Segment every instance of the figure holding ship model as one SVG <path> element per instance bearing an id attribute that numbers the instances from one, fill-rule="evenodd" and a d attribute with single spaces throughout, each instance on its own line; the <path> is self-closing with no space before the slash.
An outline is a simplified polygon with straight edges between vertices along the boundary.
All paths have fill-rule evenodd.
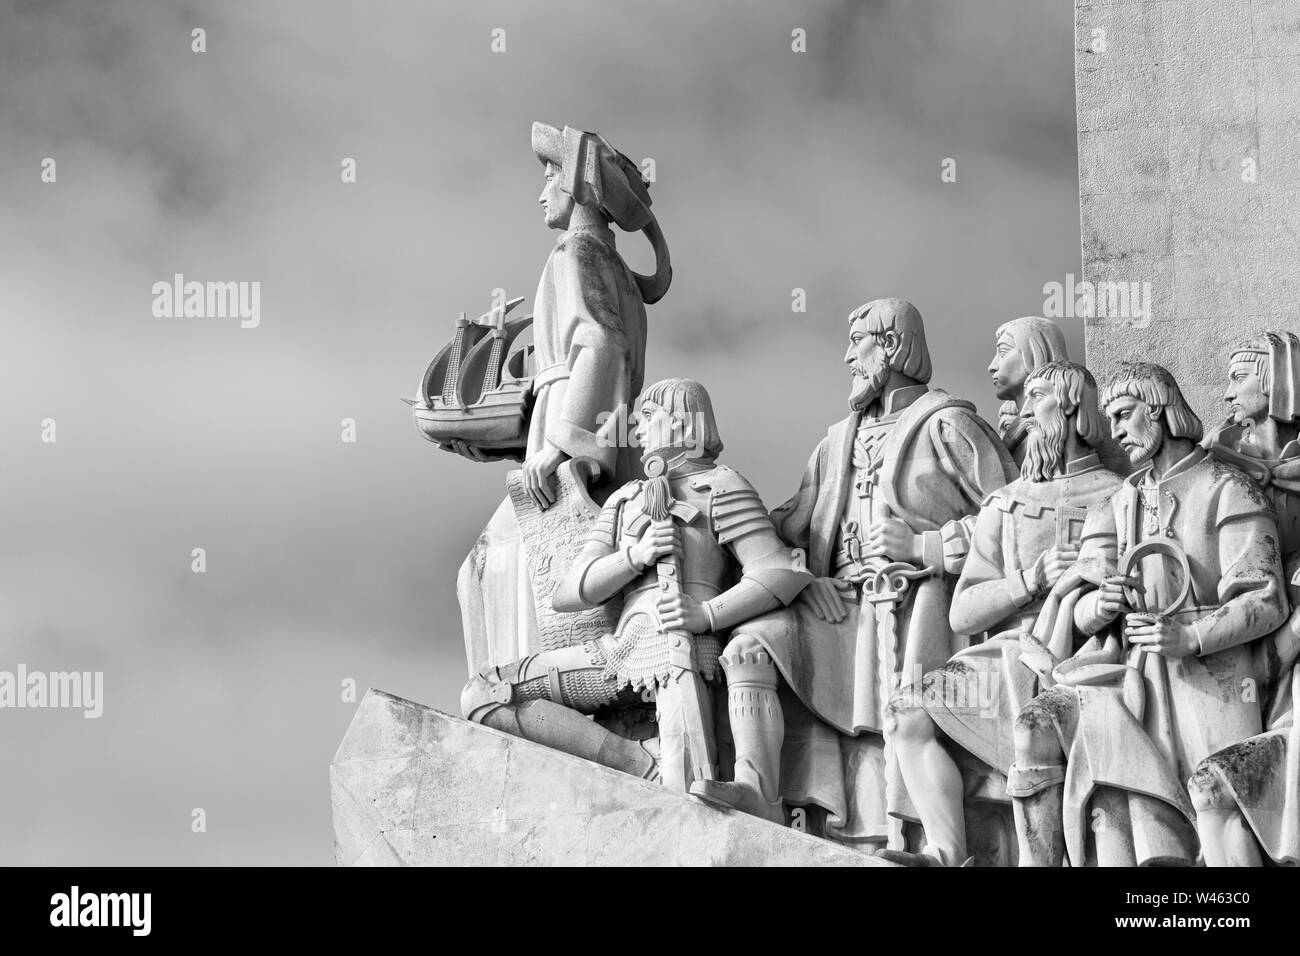
<path id="1" fill-rule="evenodd" d="M 553 590 L 555 580 L 540 581 L 554 562 L 530 560 L 530 550 L 572 547 L 580 542 L 607 493 L 641 473 L 636 450 L 600 434 L 601 423 L 622 416 L 643 385 L 647 304 L 660 300 L 672 280 L 669 254 L 637 165 L 598 134 L 534 123 L 531 146 L 544 168 L 545 186 L 539 198 L 547 227 L 562 231 L 541 275 L 532 316 L 511 320 L 506 316 L 521 299 L 502 304 L 476 321 L 459 320 L 455 336 L 427 371 L 414 412 L 421 433 L 440 446 L 476 461 L 521 459 L 522 469 L 507 476 L 510 495 L 495 512 L 461 570 L 457 585 L 472 671 L 513 660 L 549 646 L 563 646 L 586 634 L 552 627 L 554 611 L 538 592 Z M 656 251 L 656 272 L 649 277 L 634 273 L 619 255 L 611 223 L 626 231 L 643 231 Z M 532 322 L 533 346 L 510 350 L 516 338 Z M 559 503 L 563 514 L 547 515 Z"/>

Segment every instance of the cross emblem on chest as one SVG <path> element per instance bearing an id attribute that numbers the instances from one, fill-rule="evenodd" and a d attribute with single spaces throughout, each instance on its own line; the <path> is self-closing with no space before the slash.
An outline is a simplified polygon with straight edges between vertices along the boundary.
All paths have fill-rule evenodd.
<path id="1" fill-rule="evenodd" d="M 884 438 L 879 429 L 862 429 L 857 434 L 854 446 L 852 463 L 856 474 L 854 485 L 857 496 L 861 498 L 871 497 L 883 459 L 879 453 Z"/>

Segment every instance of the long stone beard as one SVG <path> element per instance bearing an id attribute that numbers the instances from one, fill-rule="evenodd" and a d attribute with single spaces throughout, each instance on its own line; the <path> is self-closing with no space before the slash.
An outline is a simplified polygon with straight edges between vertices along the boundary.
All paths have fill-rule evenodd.
<path id="1" fill-rule="evenodd" d="M 849 400 L 850 407 L 855 411 L 863 411 L 881 395 L 890 371 L 887 359 L 881 356 L 876 367 L 855 372 L 853 378 L 853 386 Z"/>
<path id="2" fill-rule="evenodd" d="M 1036 419 L 1030 423 L 1026 444 L 1026 453 L 1021 472 L 1022 477 L 1032 482 L 1043 482 L 1051 480 L 1063 472 L 1068 423 L 1065 415 L 1058 410 L 1046 419 Z"/>

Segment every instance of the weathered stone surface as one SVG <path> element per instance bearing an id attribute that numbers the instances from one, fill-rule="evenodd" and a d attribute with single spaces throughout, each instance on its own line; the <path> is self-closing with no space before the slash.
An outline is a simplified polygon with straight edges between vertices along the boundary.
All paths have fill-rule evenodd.
<path id="1" fill-rule="evenodd" d="M 1102 382 L 1123 359 L 1155 360 L 1173 371 L 1194 409 L 1209 424 L 1224 419 L 1222 372 L 1232 343 L 1262 328 L 1300 328 L 1300 284 L 1293 265 L 1299 255 L 1300 151 L 1294 107 L 1300 87 L 1300 2 L 1229 0 L 1076 0 L 1076 63 L 1083 269 L 1087 281 L 1151 282 L 1152 308 L 1149 323 L 1113 318 L 1089 319 L 1086 329 L 1087 363 Z"/>
<path id="2" fill-rule="evenodd" d="M 720 810 L 647 782 L 451 716 L 380 691 L 368 691 L 330 766 L 336 861 L 341 865 L 749 865 L 834 866 L 891 865 L 874 857 L 743 814 Z"/>

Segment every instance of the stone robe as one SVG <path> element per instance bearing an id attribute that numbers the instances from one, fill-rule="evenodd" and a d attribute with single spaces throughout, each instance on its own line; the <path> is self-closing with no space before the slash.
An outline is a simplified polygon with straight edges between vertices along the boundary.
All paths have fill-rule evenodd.
<path id="1" fill-rule="evenodd" d="M 1286 613 L 1278 532 L 1269 502 L 1257 485 L 1240 470 L 1209 458 L 1199 447 L 1151 483 L 1149 465 L 1128 477 L 1106 507 L 1093 509 L 1086 522 L 1079 562 L 1112 574 L 1125 550 L 1150 539 L 1173 541 L 1187 554 L 1190 571 L 1190 595 L 1173 617 L 1194 629 L 1199 650 L 1175 660 L 1121 644 L 1122 617 L 1104 628 L 1110 635 L 1103 646 L 1099 635 L 1053 672 L 1059 686 L 1048 692 L 1061 707 L 1054 707 L 1052 719 L 1066 755 L 1064 818 L 1067 852 L 1072 865 L 1084 865 L 1089 800 L 1099 785 L 1128 793 L 1131 834 L 1138 863 L 1190 861 L 1194 853 L 1188 834 L 1195 818 L 1184 785 L 1201 760 L 1220 749 L 1260 732 L 1260 708 L 1250 689 L 1259 685 L 1252 643 L 1279 627 Z M 1149 608 L 1168 608 L 1181 588 L 1180 574 L 1160 553 L 1143 558 L 1139 566 Z M 1076 602 L 1074 620 L 1086 633 L 1094 616 L 1095 591 Z M 1164 802 L 1176 815 L 1152 809 L 1148 799 Z M 1013 769 L 1013 787 L 1024 782 Z M 1178 813 L 1185 817 L 1185 827 L 1178 829 Z"/>
<path id="2" fill-rule="evenodd" d="M 783 798 L 792 806 L 818 805 L 828 810 L 828 834 L 842 840 L 884 840 L 888 833 L 886 793 L 887 764 L 883 738 L 883 708 L 904 673 L 920 675 L 946 661 L 959 646 L 947 622 L 952 586 L 965 555 L 967 530 L 962 523 L 991 492 L 1016 475 L 1015 467 L 1001 441 L 970 404 L 941 391 L 915 386 L 891 392 L 884 407 L 864 416 L 856 412 L 832 427 L 811 457 L 797 494 L 772 514 L 778 532 L 789 545 L 805 550 L 809 569 L 816 577 L 843 576 L 855 583 L 846 620 L 836 625 L 821 620 L 802 602 L 747 622 L 737 628 L 760 639 L 783 677 L 782 702 L 787 722 L 781 774 Z M 894 642 L 881 641 L 884 615 L 862 596 L 862 577 L 842 565 L 846 521 L 859 521 L 859 533 L 865 538 L 864 517 L 873 509 L 900 519 L 923 538 L 923 565 L 934 569 L 931 575 L 912 582 L 893 615 Z M 874 470 L 863 462 L 857 442 L 864 425 L 874 434 Z"/>
<path id="3" fill-rule="evenodd" d="M 1265 732 L 1210 756 L 1202 769 L 1216 775 L 1232 796 L 1268 857 L 1276 861 L 1300 865 L 1300 727 L 1295 718 L 1295 700 L 1300 691 L 1300 672 L 1295 666 L 1299 642 L 1292 618 L 1269 639 L 1259 642 L 1256 667 L 1269 679 L 1259 698 L 1264 707 Z M 1293 613 L 1300 604 L 1300 443 L 1291 441 L 1276 460 L 1263 458 L 1253 445 L 1242 440 L 1242 426 L 1229 425 L 1206 441 L 1212 456 L 1237 465 L 1259 482 L 1273 504 L 1281 538 L 1285 573 L 1289 582 L 1288 595 Z"/>

